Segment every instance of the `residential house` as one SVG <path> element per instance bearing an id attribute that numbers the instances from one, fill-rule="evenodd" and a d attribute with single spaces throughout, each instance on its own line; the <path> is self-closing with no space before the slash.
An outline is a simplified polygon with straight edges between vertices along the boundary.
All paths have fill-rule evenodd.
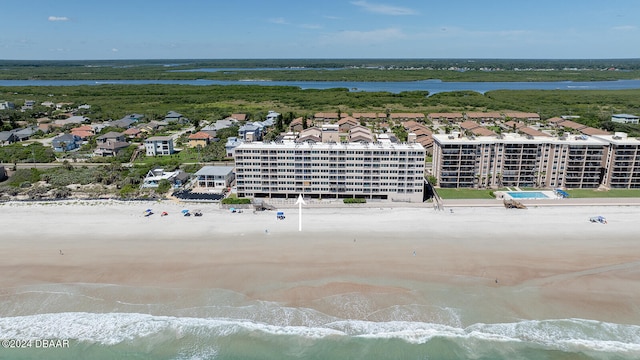
<path id="1" fill-rule="evenodd" d="M 322 129 L 321 129 L 317 127 L 310 127 L 299 132 L 298 138 L 294 141 L 299 142 L 322 142 Z"/>
<path id="2" fill-rule="evenodd" d="M 143 180 L 141 187 L 144 188 L 157 188 L 162 180 L 166 180 L 170 182 L 174 188 L 176 188 L 186 184 L 190 176 L 185 172 L 181 170 L 178 170 L 170 172 L 166 172 L 161 168 L 156 168 L 149 171 Z"/>
<path id="3" fill-rule="evenodd" d="M 217 131 L 215 125 L 208 125 L 202 128 L 201 128 L 200 132 L 203 132 L 210 135 L 213 138 L 215 138 L 217 134 Z"/>
<path id="4" fill-rule="evenodd" d="M 232 185 L 234 178 L 234 167 L 230 166 L 205 166 L 195 173 L 196 179 L 194 190 L 206 190 L 212 192 L 218 192 L 222 193 Z"/>
<path id="5" fill-rule="evenodd" d="M 230 137 L 226 139 L 228 140 L 225 144 L 226 153 L 227 157 L 233 157 L 235 152 L 235 148 L 239 146 L 240 144 L 244 143 L 244 141 L 235 137 Z"/>
<path id="6" fill-rule="evenodd" d="M 464 120 L 464 117 L 462 113 L 429 113 L 427 117 L 430 121 L 447 122 L 460 122 Z"/>
<path id="7" fill-rule="evenodd" d="M 515 132 L 519 129 L 527 126 L 526 125 L 526 124 L 522 122 L 518 121 L 511 120 L 506 122 L 505 121 L 503 128 L 508 131 Z"/>
<path id="8" fill-rule="evenodd" d="M 496 133 L 489 129 L 483 126 L 479 126 L 472 129 L 470 129 L 471 134 L 475 136 L 491 136 L 496 135 Z"/>
<path id="9" fill-rule="evenodd" d="M 530 137 L 549 137 L 550 135 L 538 130 L 531 127 L 522 127 L 518 128 L 518 131 Z M 490 136 L 488 135 L 481 135 L 484 136 Z"/>
<path id="10" fill-rule="evenodd" d="M 38 131 L 41 131 L 46 134 L 47 133 L 51 130 L 52 124 L 46 123 L 41 123 L 37 125 Z"/>
<path id="11" fill-rule="evenodd" d="M 498 121 L 503 119 L 503 115 L 498 112 L 467 112 L 465 115 L 466 120 L 474 121 L 479 123 L 492 122 Z"/>
<path id="12" fill-rule="evenodd" d="M 131 127 L 131 128 L 125 130 L 123 133 L 127 138 L 131 139 L 138 138 L 142 136 L 142 131 L 139 129 L 135 127 Z"/>
<path id="13" fill-rule="evenodd" d="M 213 126 L 213 130 L 218 131 L 223 129 L 232 127 L 237 125 L 238 121 L 234 119 L 226 118 L 228 119 L 221 120 L 217 120 Z"/>
<path id="14" fill-rule="evenodd" d="M 84 125 L 72 129 L 70 130 L 71 134 L 75 135 L 79 137 L 84 141 L 85 141 L 89 138 L 95 135 L 95 132 L 93 127 L 89 125 Z"/>
<path id="15" fill-rule="evenodd" d="M 581 131 L 583 129 L 587 128 L 588 126 L 569 120 L 564 120 L 558 124 L 559 127 L 572 129 L 577 131 Z"/>
<path id="16" fill-rule="evenodd" d="M 115 121 L 112 121 L 110 124 L 111 126 L 124 129 L 128 129 L 138 122 L 138 120 L 131 118 L 126 117 Z"/>
<path id="17" fill-rule="evenodd" d="M 402 121 L 406 121 L 413 120 L 417 122 L 423 122 L 425 119 L 425 115 L 421 113 L 392 113 L 390 114 L 390 118 L 391 120 Z"/>
<path id="18" fill-rule="evenodd" d="M 372 121 L 383 121 L 387 119 L 387 115 L 384 113 L 358 113 L 354 112 L 351 116 L 359 121 L 369 122 Z"/>
<path id="19" fill-rule="evenodd" d="M 535 113 L 521 112 L 505 112 L 504 115 L 505 119 L 509 119 L 526 121 L 531 122 L 540 121 L 540 117 L 539 114 Z"/>
<path id="20" fill-rule="evenodd" d="M 341 142 L 340 137 L 339 128 L 337 124 L 323 124 L 321 130 L 322 128 L 322 142 L 325 143 L 337 143 Z"/>
<path id="21" fill-rule="evenodd" d="M 22 111 L 31 110 L 33 110 L 34 105 L 35 107 L 36 101 L 34 100 L 25 100 L 24 104 L 21 108 Z"/>
<path id="22" fill-rule="evenodd" d="M 350 129 L 356 126 L 359 126 L 359 121 L 355 118 L 350 116 L 346 116 L 339 120 L 337 123 L 339 127 L 339 131 L 344 133 L 349 132 Z"/>
<path id="23" fill-rule="evenodd" d="M 314 115 L 314 121 L 316 124 L 320 124 L 328 122 L 334 122 L 339 120 L 341 116 L 337 113 L 333 113 L 319 112 L 315 114 Z"/>
<path id="24" fill-rule="evenodd" d="M 587 127 L 582 129 L 579 131 L 583 134 L 591 136 L 596 135 L 610 135 L 610 133 L 608 131 L 601 129 L 591 127 Z"/>
<path id="25" fill-rule="evenodd" d="M 163 156 L 170 155 L 174 153 L 174 148 L 173 139 L 169 136 L 157 136 L 155 137 L 151 137 L 145 140 L 145 147 L 147 156 Z"/>
<path id="26" fill-rule="evenodd" d="M 120 151 L 126 148 L 131 144 L 126 141 L 125 135 L 123 133 L 113 132 L 109 132 L 96 138 L 96 143 L 97 147 L 94 153 L 101 156 L 115 156 Z"/>
<path id="27" fill-rule="evenodd" d="M 165 116 L 164 121 L 165 121 L 170 124 L 173 123 L 184 123 L 188 121 L 188 119 L 186 118 L 181 114 L 174 111 L 169 111 L 167 115 Z"/>
<path id="28" fill-rule="evenodd" d="M 260 141 L 262 138 L 263 126 L 259 123 L 248 123 L 238 128 L 238 137 L 248 142 L 253 141 Z"/>
<path id="29" fill-rule="evenodd" d="M 374 137 L 370 129 L 360 125 L 356 125 L 349 130 L 348 135 L 348 142 L 366 142 L 370 143 L 374 142 Z"/>
<path id="30" fill-rule="evenodd" d="M 313 126 L 313 122 L 311 119 L 307 119 L 303 120 L 303 119 L 304 118 L 300 117 L 293 120 L 292 121 L 289 126 L 291 132 L 299 132 L 306 128 L 309 128 Z M 307 126 L 303 126 L 303 121 L 305 121 Z"/>
<path id="31" fill-rule="evenodd" d="M 151 133 L 157 130 L 159 130 L 168 125 L 168 123 L 154 120 L 155 121 L 151 121 L 148 123 L 138 125 L 138 127 L 142 132 L 147 133 Z"/>
<path id="32" fill-rule="evenodd" d="M 69 110 L 73 104 L 74 103 L 66 102 L 55 103 L 56 110 Z"/>
<path id="33" fill-rule="evenodd" d="M 422 124 L 418 123 L 414 121 L 407 121 L 402 123 L 403 127 L 407 130 L 407 132 L 415 135 L 415 142 L 421 144 L 429 154 L 432 152 L 433 142 L 432 132 L 429 128 Z"/>
<path id="34" fill-rule="evenodd" d="M 19 141 L 17 137 L 14 132 L 10 131 L 4 131 L 0 132 L 0 146 L 3 146 L 11 144 L 15 142 Z"/>
<path id="35" fill-rule="evenodd" d="M 188 146 L 191 148 L 195 148 L 199 146 L 201 147 L 205 147 L 210 144 L 210 143 L 213 139 L 213 136 L 206 132 L 200 131 L 193 134 L 189 135 L 188 140 Z"/>
<path id="36" fill-rule="evenodd" d="M 70 118 L 64 119 L 55 120 L 54 123 L 55 124 L 59 126 L 63 126 L 71 124 L 79 124 L 86 123 L 90 121 L 90 119 L 84 116 L 71 116 Z"/>
<path id="37" fill-rule="evenodd" d="M 611 120 L 613 122 L 629 124 L 639 124 L 640 120 L 640 117 L 635 115 L 627 114 L 616 114 L 612 115 Z"/>
<path id="38" fill-rule="evenodd" d="M 67 151 L 71 151 L 78 148 L 82 140 L 76 135 L 66 133 L 54 138 L 51 143 L 54 151 L 59 152 Z"/>
<path id="39" fill-rule="evenodd" d="M 273 111 L 269 111 L 266 117 L 266 120 L 269 121 L 269 120 L 272 121 L 273 124 L 281 114 L 277 112 Z"/>
<path id="40" fill-rule="evenodd" d="M 228 118 L 234 119 L 237 121 L 246 121 L 247 119 L 247 114 L 243 114 L 237 113 L 238 114 L 233 114 Z M 276 116 L 277 118 L 277 115 Z"/>
<path id="41" fill-rule="evenodd" d="M 11 130 L 15 135 L 17 139 L 17 141 L 22 141 L 27 140 L 36 133 L 39 129 L 35 126 L 32 126 L 24 128 Z"/>
<path id="42" fill-rule="evenodd" d="M 12 102 L 7 101 L 4 101 L 0 102 L 0 110 L 11 110 L 15 109 L 15 104 Z"/>

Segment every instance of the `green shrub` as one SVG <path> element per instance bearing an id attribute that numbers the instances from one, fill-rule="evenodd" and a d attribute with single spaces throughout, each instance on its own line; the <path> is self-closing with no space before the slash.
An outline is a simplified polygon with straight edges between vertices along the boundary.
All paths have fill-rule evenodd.
<path id="1" fill-rule="evenodd" d="M 37 169 L 34 168 L 30 169 L 18 169 L 10 178 L 7 183 L 9 186 L 18 187 L 28 187 L 22 185 L 26 183 L 30 185 L 31 184 L 40 181 L 41 172 Z"/>
<path id="2" fill-rule="evenodd" d="M 249 204 L 251 203 L 251 199 L 245 198 L 234 198 L 228 197 L 230 198 L 226 198 L 221 201 L 222 204 Z"/>
<path id="3" fill-rule="evenodd" d="M 170 181 L 166 179 L 161 179 L 158 184 L 157 191 L 159 194 L 163 194 L 169 191 L 170 190 L 172 185 Z"/>
<path id="4" fill-rule="evenodd" d="M 348 204 L 355 204 L 366 203 L 366 199 L 362 198 L 345 198 L 344 200 L 343 198 L 343 203 Z"/>

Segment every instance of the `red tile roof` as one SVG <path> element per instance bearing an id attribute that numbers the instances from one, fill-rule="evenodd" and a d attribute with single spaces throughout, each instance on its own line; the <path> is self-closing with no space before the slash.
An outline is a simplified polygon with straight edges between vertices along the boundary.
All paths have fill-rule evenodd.
<path id="1" fill-rule="evenodd" d="M 465 121 L 459 124 L 459 125 L 462 129 L 469 130 L 474 129 L 481 126 L 481 125 L 473 121 Z"/>
<path id="2" fill-rule="evenodd" d="M 472 134 L 479 136 L 491 136 L 496 135 L 496 133 L 484 127 L 480 126 L 481 127 L 474 128 L 470 130 Z"/>
<path id="3" fill-rule="evenodd" d="M 209 140 L 213 138 L 211 135 L 205 132 L 200 131 L 193 134 L 189 135 L 189 140 L 205 140 L 209 139 Z"/>
<path id="4" fill-rule="evenodd" d="M 523 127 L 518 129 L 521 132 L 527 135 L 534 136 L 545 136 L 547 137 L 551 135 L 549 135 L 545 133 L 530 127 Z"/>
<path id="5" fill-rule="evenodd" d="M 587 127 L 582 129 L 581 128 L 580 132 L 586 135 L 610 135 L 610 132 L 609 132 L 605 130 L 591 127 Z"/>

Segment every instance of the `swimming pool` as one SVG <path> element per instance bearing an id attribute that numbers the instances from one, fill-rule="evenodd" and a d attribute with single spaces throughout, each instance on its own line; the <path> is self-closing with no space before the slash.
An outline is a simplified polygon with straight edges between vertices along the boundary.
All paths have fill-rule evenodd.
<path id="1" fill-rule="evenodd" d="M 511 198 L 516 199 L 548 199 L 551 198 L 544 193 L 539 191 L 521 191 L 515 192 L 511 191 L 513 192 L 506 192 Z"/>

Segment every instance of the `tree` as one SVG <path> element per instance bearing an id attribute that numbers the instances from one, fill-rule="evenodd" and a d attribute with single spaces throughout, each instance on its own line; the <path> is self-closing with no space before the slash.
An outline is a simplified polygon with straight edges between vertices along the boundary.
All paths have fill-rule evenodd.
<path id="1" fill-rule="evenodd" d="M 172 186 L 170 181 L 166 179 L 161 179 L 158 184 L 157 191 L 159 194 L 163 194 L 167 192 L 171 189 L 171 185 Z"/>
<path id="2" fill-rule="evenodd" d="M 284 124 L 283 117 L 281 114 L 277 116 L 276 121 L 275 127 L 278 132 L 283 132 L 284 130 Z"/>
<path id="3" fill-rule="evenodd" d="M 437 178 L 433 175 L 428 175 L 427 178 L 428 183 L 434 186 L 437 185 Z"/>

